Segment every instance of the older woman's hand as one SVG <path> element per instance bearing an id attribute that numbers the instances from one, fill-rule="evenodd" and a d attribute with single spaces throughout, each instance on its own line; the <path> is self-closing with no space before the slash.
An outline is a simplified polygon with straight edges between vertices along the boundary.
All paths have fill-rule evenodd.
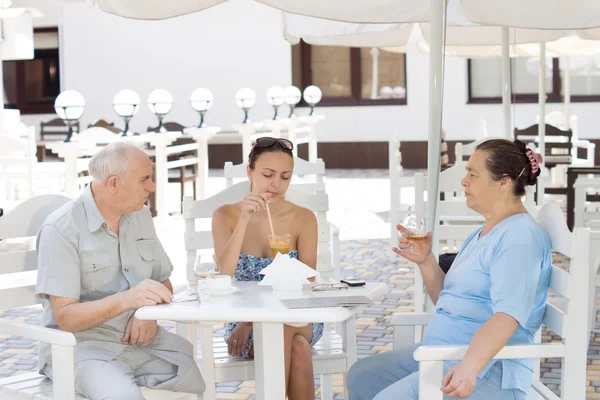
<path id="1" fill-rule="evenodd" d="M 478 373 L 472 368 L 464 362 L 460 362 L 448 370 L 442 382 L 441 391 L 445 393 L 448 397 L 461 399 L 469 397 L 475 388 Z"/>
<path id="2" fill-rule="evenodd" d="M 398 236 L 398 248 L 394 247 L 392 250 L 399 255 L 403 256 L 408 260 L 417 264 L 423 264 L 432 253 L 432 233 L 428 232 L 424 240 L 410 240 L 402 236 Z M 401 232 L 409 232 L 403 225 L 397 224 L 397 230 Z"/>

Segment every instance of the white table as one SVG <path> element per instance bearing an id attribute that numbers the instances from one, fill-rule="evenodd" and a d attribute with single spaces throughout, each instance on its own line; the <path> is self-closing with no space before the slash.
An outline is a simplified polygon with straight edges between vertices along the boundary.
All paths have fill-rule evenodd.
<path id="1" fill-rule="evenodd" d="M 341 308 L 286 309 L 279 300 L 284 299 L 328 296 L 365 295 L 376 302 L 390 290 L 385 283 L 368 283 L 364 286 L 341 291 L 314 292 L 307 290 L 294 292 L 274 291 L 270 287 L 258 286 L 256 282 L 235 282 L 234 286 L 241 288 L 240 292 L 227 296 L 213 296 L 201 302 L 174 303 L 141 308 L 135 313 L 138 319 L 155 320 L 214 322 L 246 321 L 254 323 L 254 352 L 257 400 L 285 400 L 284 324 L 306 324 L 314 322 L 336 323 L 346 321 L 354 317 L 361 308 Z"/>

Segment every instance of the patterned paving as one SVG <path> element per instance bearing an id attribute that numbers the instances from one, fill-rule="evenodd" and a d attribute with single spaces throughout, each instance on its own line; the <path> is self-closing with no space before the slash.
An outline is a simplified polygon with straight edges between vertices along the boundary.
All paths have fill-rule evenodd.
<path id="1" fill-rule="evenodd" d="M 398 258 L 389 250 L 388 224 L 385 206 L 389 207 L 389 195 L 382 189 L 382 182 L 387 185 L 387 171 L 334 171 L 328 174 L 328 187 L 331 183 L 330 198 L 333 210 L 337 205 L 347 211 L 335 214 L 336 222 L 341 221 L 342 228 L 346 227 L 348 238 L 359 236 L 362 225 L 371 224 L 373 229 L 369 232 L 378 232 L 379 239 L 370 234 L 368 239 L 343 240 L 341 244 L 341 276 L 346 277 L 361 277 L 370 281 L 387 282 L 391 291 L 377 304 L 362 311 L 357 317 L 357 345 L 359 358 L 365 357 L 392 349 L 392 329 L 388 324 L 393 312 L 412 311 L 414 267 Z M 38 342 L 8 335 L 0 335 L 0 378 L 34 370 L 37 366 Z M 597 336 L 600 326 L 597 320 L 596 330 L 592 333 L 588 355 L 588 399 L 600 399 L 600 336 Z M 255 388 L 254 381 L 225 383 L 218 386 L 218 399 L 254 399 Z M 170 229 L 157 229 L 170 256 L 174 255 L 181 244 L 179 236 L 171 236 L 171 229 L 182 230 L 182 221 L 176 217 L 156 223 L 166 224 Z M 561 364 L 560 359 L 544 359 L 541 363 L 542 381 L 555 391 L 559 391 Z M 20 309 L 0 311 L 0 317 L 35 324 L 39 324 L 40 312 L 38 306 Z M 335 399 L 343 399 L 342 376 L 334 376 L 334 387 Z M 544 342 L 558 340 L 548 332 L 543 335 Z M 176 287 L 183 287 L 184 279 L 175 278 Z M 556 263 L 568 267 L 566 260 L 557 258 Z M 351 198 L 351 207 L 342 202 Z M 354 210 L 362 210 L 365 215 L 357 214 Z M 218 174 L 211 173 L 211 178 L 218 178 Z M 173 328 L 172 324 L 165 323 L 166 327 Z M 318 388 L 318 376 L 314 381 Z M 177 259 L 176 267 L 181 264 Z"/>

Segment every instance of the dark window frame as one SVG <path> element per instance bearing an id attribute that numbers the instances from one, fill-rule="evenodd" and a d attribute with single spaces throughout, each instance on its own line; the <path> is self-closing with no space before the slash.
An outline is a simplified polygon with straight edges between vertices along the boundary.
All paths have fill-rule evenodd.
<path id="1" fill-rule="evenodd" d="M 564 101 L 562 94 L 561 96 L 562 84 L 558 58 L 553 58 L 552 67 L 552 91 L 547 93 L 546 103 L 560 103 Z M 472 94 L 472 88 L 471 59 L 467 59 L 468 89 L 468 95 L 467 104 L 498 104 L 502 103 L 502 97 L 474 97 Z M 511 94 L 511 103 L 537 103 L 539 100 L 538 93 L 528 94 Z M 600 95 L 571 95 L 571 102 L 600 102 Z"/>
<path id="2" fill-rule="evenodd" d="M 7 103 L 4 108 L 14 108 L 19 109 L 22 115 L 29 114 L 52 114 L 55 112 L 54 107 L 54 100 L 41 103 L 29 102 L 27 99 L 26 63 L 32 60 L 18 60 L 14 61 L 3 61 L 16 64 L 16 103 Z M 59 90 L 60 88 L 60 58 L 59 49 L 40 49 L 34 51 L 34 59 L 55 58 L 58 60 L 57 67 L 57 75 L 59 78 Z M 58 27 L 44 27 L 42 28 L 34 28 L 34 33 L 58 33 Z"/>
<path id="3" fill-rule="evenodd" d="M 408 94 L 407 74 L 406 53 L 403 54 L 404 62 L 404 77 L 406 93 L 405 97 L 401 99 L 368 99 L 362 98 L 362 72 L 360 48 L 350 48 L 350 64 L 351 86 L 351 96 L 341 97 L 325 97 L 318 103 L 318 107 L 337 107 L 360 106 L 406 105 Z M 311 51 L 311 45 L 300 40 L 301 76 L 301 90 L 304 91 L 304 89 L 312 84 Z M 307 107 L 308 105 L 303 100 L 297 105 L 300 107 Z"/>

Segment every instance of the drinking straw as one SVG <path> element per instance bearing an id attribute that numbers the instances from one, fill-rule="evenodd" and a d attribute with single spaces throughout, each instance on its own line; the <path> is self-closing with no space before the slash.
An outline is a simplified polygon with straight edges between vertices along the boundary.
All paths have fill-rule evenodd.
<path id="1" fill-rule="evenodd" d="M 269 205 L 269 204 L 267 201 L 266 204 L 267 214 L 270 226 L 272 237 L 274 241 L 276 239 L 272 221 Z"/>

